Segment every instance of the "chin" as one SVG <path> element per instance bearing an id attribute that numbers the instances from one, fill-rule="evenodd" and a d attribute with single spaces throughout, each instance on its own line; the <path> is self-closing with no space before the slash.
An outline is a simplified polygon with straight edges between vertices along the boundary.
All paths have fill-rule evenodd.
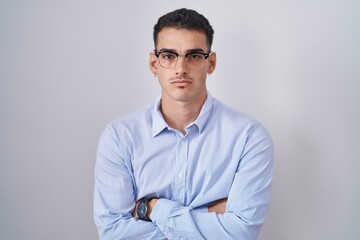
<path id="1" fill-rule="evenodd" d="M 201 98 L 201 93 L 199 92 L 191 91 L 190 89 L 182 88 L 180 89 L 173 89 L 173 91 L 168 92 L 168 95 L 172 100 L 180 102 L 184 102 L 184 103 L 193 101 L 195 99 Z"/>
<path id="2" fill-rule="evenodd" d="M 174 96 L 174 100 L 176 100 L 180 102 L 190 102 L 194 100 L 195 99 L 199 98 L 199 96 L 194 94 L 180 94 L 176 96 Z"/>

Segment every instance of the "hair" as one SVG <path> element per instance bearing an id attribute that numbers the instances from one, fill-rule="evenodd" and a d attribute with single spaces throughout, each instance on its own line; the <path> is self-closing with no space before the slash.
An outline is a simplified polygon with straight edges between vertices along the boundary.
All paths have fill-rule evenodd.
<path id="1" fill-rule="evenodd" d="M 168 27 L 173 27 L 179 29 L 195 30 L 199 32 L 206 34 L 207 44 L 210 52 L 213 40 L 214 31 L 208 20 L 205 17 L 194 10 L 183 8 L 173 11 L 168 13 L 160 17 L 154 27 L 153 37 L 154 41 L 155 49 L 156 49 L 158 41 L 157 40 L 158 35 L 161 30 Z"/>

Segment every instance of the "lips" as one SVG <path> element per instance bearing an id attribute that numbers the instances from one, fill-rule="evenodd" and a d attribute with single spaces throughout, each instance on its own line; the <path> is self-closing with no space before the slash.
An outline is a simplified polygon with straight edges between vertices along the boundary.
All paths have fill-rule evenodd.
<path id="1" fill-rule="evenodd" d="M 184 87 L 192 83 L 190 80 L 183 79 L 179 79 L 177 80 L 171 81 L 171 84 L 175 84 L 177 86 Z"/>
<path id="2" fill-rule="evenodd" d="M 191 83 L 192 81 L 191 79 L 187 78 L 174 78 L 170 79 L 170 82 L 173 83 Z"/>
<path id="3" fill-rule="evenodd" d="M 191 81 L 189 80 L 175 80 L 177 81 L 172 81 L 172 83 L 191 83 Z"/>

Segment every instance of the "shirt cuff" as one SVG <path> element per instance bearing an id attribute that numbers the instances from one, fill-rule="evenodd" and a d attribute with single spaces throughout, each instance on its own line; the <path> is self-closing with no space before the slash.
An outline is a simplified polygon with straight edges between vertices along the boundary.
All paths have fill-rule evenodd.
<path id="1" fill-rule="evenodd" d="M 191 211 L 195 212 L 206 213 L 210 212 L 208 210 L 208 207 L 206 206 L 202 206 L 200 207 L 195 208 Z"/>
<path id="2" fill-rule="evenodd" d="M 154 223 L 159 224 L 165 225 L 167 219 L 173 209 L 178 203 L 175 202 L 170 200 L 164 199 L 158 199 L 151 213 L 150 218 Z"/>

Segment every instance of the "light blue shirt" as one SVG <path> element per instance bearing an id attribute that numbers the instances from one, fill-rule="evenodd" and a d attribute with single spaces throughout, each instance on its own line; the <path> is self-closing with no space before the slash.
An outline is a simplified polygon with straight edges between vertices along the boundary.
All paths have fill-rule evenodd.
<path id="1" fill-rule="evenodd" d="M 154 104 L 110 123 L 102 134 L 98 148 L 95 170 L 94 205 L 94 218 L 100 238 L 104 240 L 127 239 L 234 239 L 249 240 L 256 239 L 267 214 L 271 198 L 271 186 L 273 175 L 273 144 L 270 136 L 262 125 L 248 116 L 229 108 L 208 94 L 207 98 L 197 119 L 191 124 L 187 126 L 185 135 L 167 125 L 160 111 L 160 99 Z M 142 221 L 132 217 L 135 201 L 145 197 L 159 197 L 151 215 L 152 222 Z M 208 212 L 207 205 L 222 198 L 228 198 L 225 215 Z"/>

